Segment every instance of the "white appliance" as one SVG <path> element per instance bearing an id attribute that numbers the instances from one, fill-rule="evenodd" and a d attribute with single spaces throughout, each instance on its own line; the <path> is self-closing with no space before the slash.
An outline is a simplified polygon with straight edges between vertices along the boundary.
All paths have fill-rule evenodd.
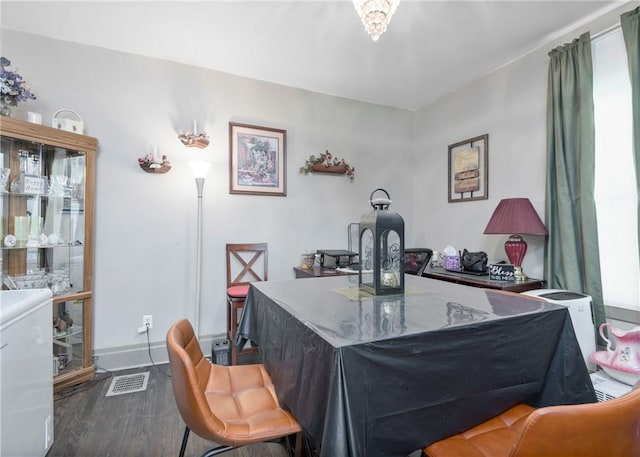
<path id="1" fill-rule="evenodd" d="M 591 296 L 565 290 L 551 289 L 539 289 L 523 292 L 523 294 L 542 298 L 551 303 L 563 305 L 568 307 L 574 329 L 585 363 L 590 371 L 595 371 L 596 367 L 594 363 L 588 360 L 588 356 L 596 350 L 595 326 L 592 311 L 592 300 Z"/>
<path id="2" fill-rule="evenodd" d="M 52 304 L 51 291 L 46 289 L 0 291 L 0 455 L 9 457 L 18 456 L 38 457 L 46 454 L 53 443 L 53 401 Z"/>

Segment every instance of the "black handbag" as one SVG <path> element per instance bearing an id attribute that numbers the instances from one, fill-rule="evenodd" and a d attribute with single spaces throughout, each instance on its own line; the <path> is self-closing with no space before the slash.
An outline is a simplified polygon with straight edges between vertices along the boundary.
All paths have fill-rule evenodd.
<path id="1" fill-rule="evenodd" d="M 488 257 L 486 253 L 482 251 L 476 252 L 470 252 L 464 248 L 461 261 L 463 270 L 473 272 L 482 273 L 487 271 L 487 267 Z"/>

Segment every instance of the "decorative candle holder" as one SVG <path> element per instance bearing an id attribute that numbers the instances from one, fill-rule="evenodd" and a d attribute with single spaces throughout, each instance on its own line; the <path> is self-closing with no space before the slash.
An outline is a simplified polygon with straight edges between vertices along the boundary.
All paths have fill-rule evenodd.
<path id="1" fill-rule="evenodd" d="M 197 123 L 195 120 L 193 123 L 193 132 L 179 133 L 178 137 L 183 144 L 188 147 L 206 148 L 209 144 L 209 140 L 208 135 L 204 132 L 197 133 Z"/>
<path id="2" fill-rule="evenodd" d="M 197 135 L 188 131 L 187 133 L 181 134 L 178 137 L 185 146 L 189 147 L 206 148 L 209 144 L 209 139 L 207 135 L 203 132 Z"/>
<path id="3" fill-rule="evenodd" d="M 172 165 L 168 160 L 166 155 L 159 156 L 157 149 L 154 145 L 154 152 L 150 153 L 145 156 L 138 159 L 138 163 L 141 169 L 148 173 L 167 173 L 171 169 Z"/>

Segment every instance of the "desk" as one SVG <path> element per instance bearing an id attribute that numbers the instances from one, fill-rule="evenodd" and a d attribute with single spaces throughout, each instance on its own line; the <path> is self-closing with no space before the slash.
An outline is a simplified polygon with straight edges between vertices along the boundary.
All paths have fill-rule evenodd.
<path id="1" fill-rule="evenodd" d="M 314 266 L 309 269 L 304 269 L 300 267 L 295 267 L 293 268 L 296 279 L 303 278 L 326 277 L 346 275 L 358 275 L 358 272 L 349 272 L 339 271 L 335 268 L 326 268 L 319 266 Z"/>
<path id="2" fill-rule="evenodd" d="M 428 267 L 423 271 L 423 276 L 428 278 L 441 280 L 470 286 L 515 292 L 522 292 L 531 290 L 544 288 L 544 280 L 529 278 L 527 280 L 519 282 L 513 281 L 502 281 L 490 280 L 488 274 L 484 276 L 461 272 L 450 272 L 441 267 Z"/>
<path id="3" fill-rule="evenodd" d="M 379 297 L 359 297 L 357 277 L 344 276 L 306 280 L 271 281 L 252 284 L 240 323 L 238 343 L 248 338 L 256 342 L 282 404 L 291 410 L 303 427 L 320 446 L 320 457 L 404 457 L 412 451 L 477 424 L 524 400 L 533 406 L 595 402 L 595 395 L 577 343 L 567 308 L 522 295 L 462 286 L 407 274 L 404 295 Z"/>

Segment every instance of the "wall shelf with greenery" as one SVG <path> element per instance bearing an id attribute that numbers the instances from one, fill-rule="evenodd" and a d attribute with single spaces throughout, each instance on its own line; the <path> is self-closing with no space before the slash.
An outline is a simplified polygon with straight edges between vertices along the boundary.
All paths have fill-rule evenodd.
<path id="1" fill-rule="evenodd" d="M 317 173 L 346 174 L 351 179 L 353 179 L 355 174 L 355 168 L 349 164 L 343 159 L 334 156 L 327 150 L 318 156 L 312 155 L 308 158 L 303 166 L 298 170 L 302 174 Z"/>

